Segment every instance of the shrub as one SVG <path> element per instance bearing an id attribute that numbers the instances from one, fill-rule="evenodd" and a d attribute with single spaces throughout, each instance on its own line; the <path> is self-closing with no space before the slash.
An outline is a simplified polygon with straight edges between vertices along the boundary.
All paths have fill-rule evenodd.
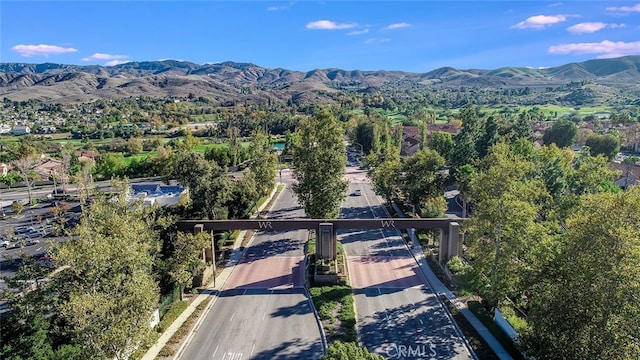
<path id="1" fill-rule="evenodd" d="M 188 305 L 187 301 L 179 301 L 173 303 L 168 311 L 164 315 L 159 323 L 155 328 L 156 332 L 161 333 L 165 331 L 178 317 L 187 307 Z"/>

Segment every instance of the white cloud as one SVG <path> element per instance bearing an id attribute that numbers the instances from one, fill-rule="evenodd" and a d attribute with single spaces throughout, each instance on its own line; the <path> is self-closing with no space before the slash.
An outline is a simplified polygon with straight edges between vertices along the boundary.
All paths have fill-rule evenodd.
<path id="1" fill-rule="evenodd" d="M 94 54 L 88 57 L 82 58 L 83 61 L 107 60 L 120 60 L 128 58 L 128 56 L 124 55 L 114 55 L 102 53 L 94 53 Z"/>
<path id="2" fill-rule="evenodd" d="M 596 22 L 584 22 L 586 23 L 581 23 L 568 27 L 567 30 L 572 33 L 577 34 L 593 33 L 601 30 L 605 28 L 612 28 L 612 29 L 625 27 L 626 25 L 621 23 L 621 24 L 612 23 Z"/>
<path id="3" fill-rule="evenodd" d="M 17 52 L 22 56 L 26 57 L 41 56 L 47 57 L 50 55 L 55 55 L 67 53 L 77 52 L 78 50 L 74 48 L 66 48 L 54 45 L 47 45 L 42 44 L 38 45 L 16 45 L 11 48 L 13 51 Z"/>
<path id="4" fill-rule="evenodd" d="M 113 60 L 109 61 L 104 65 L 109 66 L 113 66 L 129 62 L 130 61 L 116 60 Z"/>
<path id="5" fill-rule="evenodd" d="M 311 22 L 306 25 L 306 29 L 321 30 L 333 30 L 348 29 L 353 28 L 358 25 L 354 23 L 342 23 L 342 24 L 327 20 L 319 20 L 317 21 Z"/>
<path id="6" fill-rule="evenodd" d="M 511 27 L 521 29 L 531 28 L 540 30 L 545 28 L 546 26 L 566 21 L 568 17 L 567 15 L 538 15 L 527 18 L 526 20 L 522 21 L 517 24 Z"/>
<path id="7" fill-rule="evenodd" d="M 552 54 L 567 54 L 571 55 L 592 54 L 597 54 L 597 58 L 606 58 L 623 56 L 627 55 L 640 54 L 640 41 L 634 42 L 617 42 L 606 40 L 598 43 L 577 43 L 556 45 L 549 47 L 548 52 Z"/>
<path id="8" fill-rule="evenodd" d="M 640 3 L 637 4 L 633 6 L 611 7 L 607 7 L 606 9 L 607 11 L 616 12 L 628 13 L 635 12 L 640 12 Z"/>
<path id="9" fill-rule="evenodd" d="M 402 22 L 403 23 L 397 23 L 391 24 L 385 28 L 388 30 L 392 30 L 396 29 L 405 28 L 410 26 L 410 24 Z"/>
<path id="10" fill-rule="evenodd" d="M 349 35 L 361 35 L 366 34 L 370 31 L 369 30 L 368 28 L 365 28 L 361 30 L 355 30 L 348 33 L 346 34 Z"/>
<path id="11" fill-rule="evenodd" d="M 579 23 L 569 27 L 567 29 L 569 32 L 577 34 L 591 33 L 596 32 L 603 29 L 607 27 L 607 24 L 602 22 L 587 22 L 583 23 Z"/>
<path id="12" fill-rule="evenodd" d="M 388 38 L 370 38 L 366 40 L 365 39 L 365 44 L 380 43 L 390 42 L 389 41 L 391 40 Z"/>

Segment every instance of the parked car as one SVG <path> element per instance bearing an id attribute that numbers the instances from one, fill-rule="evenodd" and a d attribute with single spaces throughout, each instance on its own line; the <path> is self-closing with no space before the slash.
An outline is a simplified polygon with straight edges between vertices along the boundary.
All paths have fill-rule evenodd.
<path id="1" fill-rule="evenodd" d="M 27 241 L 26 239 L 25 245 L 28 246 L 35 245 L 41 242 L 39 241 L 41 240 L 35 239 L 28 239 Z"/>
<path id="2" fill-rule="evenodd" d="M 42 236 L 42 233 L 39 231 L 33 231 L 22 235 L 23 239 L 29 239 L 36 238 Z"/>
<path id="3" fill-rule="evenodd" d="M 47 254 L 41 257 L 37 260 L 37 264 L 49 268 L 55 268 L 57 265 L 57 261 L 56 261 L 49 255 Z"/>
<path id="4" fill-rule="evenodd" d="M 20 248 L 21 246 L 21 242 L 19 241 L 14 242 L 10 243 L 4 248 L 9 249 Z"/>
<path id="5" fill-rule="evenodd" d="M 17 234 L 26 233 L 35 231 L 35 230 L 33 226 L 19 226 L 15 228 L 14 231 Z"/>
<path id="6" fill-rule="evenodd" d="M 354 191 L 353 195 L 356 196 L 361 196 L 362 194 L 360 189 L 358 189 Z"/>
<path id="7" fill-rule="evenodd" d="M 6 240 L 1 240 L 0 243 L 0 247 L 2 247 L 7 248 L 10 244 L 10 242 Z"/>

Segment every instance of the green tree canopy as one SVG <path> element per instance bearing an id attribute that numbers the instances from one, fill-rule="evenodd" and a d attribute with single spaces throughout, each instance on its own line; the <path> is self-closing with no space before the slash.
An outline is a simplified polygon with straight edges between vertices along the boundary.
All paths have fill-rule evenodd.
<path id="1" fill-rule="evenodd" d="M 584 196 L 574 214 L 567 220 L 567 231 L 559 236 L 557 249 L 550 254 L 555 254 L 542 272 L 540 281 L 530 292 L 530 309 L 527 321 L 531 329 L 522 338 L 529 354 L 538 359 L 640 359 L 640 265 L 640 187 L 631 187 L 627 192 L 618 194 L 602 193 Z"/>
<path id="2" fill-rule="evenodd" d="M 297 182 L 292 188 L 296 194 L 307 215 L 313 218 L 333 218 L 338 214 L 340 202 L 344 198 L 348 183 L 343 179 L 347 159 L 344 141 L 344 131 L 333 115 L 327 109 L 322 109 L 315 114 L 311 120 L 302 120 L 292 140 L 293 166 L 293 176 Z"/>
<path id="3" fill-rule="evenodd" d="M 257 192 L 259 196 L 264 196 L 269 194 L 275 186 L 275 179 L 277 164 L 277 155 L 272 149 L 271 143 L 269 135 L 259 130 L 253 132 L 251 139 L 252 144 L 251 149 L 251 157 L 252 161 L 249 169 L 254 175 L 254 179 L 260 179 L 260 181 L 256 181 Z"/>
<path id="4" fill-rule="evenodd" d="M 74 239 L 61 244 L 56 256 L 61 265 L 66 267 L 56 278 L 58 294 L 62 300 L 59 310 L 59 315 L 69 327 L 73 338 L 85 348 L 87 357 L 126 359 L 142 343 L 146 342 L 150 329 L 149 322 L 152 314 L 158 303 L 159 291 L 152 275 L 153 259 L 158 251 L 160 241 L 152 228 L 146 209 L 131 205 L 123 194 L 115 199 L 97 198 L 83 214 L 81 222 L 76 229 Z"/>
<path id="5" fill-rule="evenodd" d="M 577 137 L 578 130 L 576 125 L 572 122 L 568 120 L 557 120 L 550 128 L 546 129 L 543 136 L 543 140 L 545 145 L 556 144 L 557 146 L 562 148 L 570 146 L 576 141 Z"/>
<path id="6" fill-rule="evenodd" d="M 452 134 L 445 132 L 434 132 L 430 134 L 429 144 L 429 148 L 439 153 L 443 158 L 448 159 L 455 145 Z"/>
<path id="7" fill-rule="evenodd" d="M 620 148 L 620 142 L 619 137 L 615 136 L 611 134 L 592 134 L 586 138 L 585 142 L 585 146 L 589 147 L 591 156 L 602 155 L 609 160 L 612 160 L 618 152 Z"/>
<path id="8" fill-rule="evenodd" d="M 471 197 L 475 205 L 473 216 L 465 223 L 466 239 L 469 257 L 473 259 L 473 268 L 476 283 L 481 284 L 477 289 L 492 306 L 496 306 L 503 302 L 507 296 L 520 294 L 523 289 L 522 281 L 526 278 L 529 267 L 537 262 L 535 258 L 541 251 L 539 247 L 544 231 L 536 219 L 541 209 L 541 204 L 547 196 L 543 182 L 535 177 L 535 168 L 533 163 L 524 159 L 516 153 L 505 143 L 500 143 L 492 147 L 488 155 L 482 160 L 479 170 L 471 179 Z"/>

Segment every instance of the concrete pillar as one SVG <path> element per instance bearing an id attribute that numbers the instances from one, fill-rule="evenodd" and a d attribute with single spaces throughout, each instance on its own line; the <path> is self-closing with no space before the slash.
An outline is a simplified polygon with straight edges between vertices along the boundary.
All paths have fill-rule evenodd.
<path id="1" fill-rule="evenodd" d="M 448 260 L 449 244 L 449 227 L 445 227 L 447 228 L 440 228 L 440 236 L 438 256 L 438 260 L 440 263 L 444 263 Z"/>
<path id="2" fill-rule="evenodd" d="M 455 222 L 451 222 L 449 225 L 448 255 L 447 260 L 454 256 L 461 256 L 461 246 L 460 235 L 461 237 L 460 231 L 460 227 L 459 223 Z"/>
<path id="3" fill-rule="evenodd" d="M 337 255 L 337 247 L 335 234 L 334 229 L 332 223 L 320 223 L 317 233 L 316 244 L 316 257 L 319 259 L 335 259 Z"/>

